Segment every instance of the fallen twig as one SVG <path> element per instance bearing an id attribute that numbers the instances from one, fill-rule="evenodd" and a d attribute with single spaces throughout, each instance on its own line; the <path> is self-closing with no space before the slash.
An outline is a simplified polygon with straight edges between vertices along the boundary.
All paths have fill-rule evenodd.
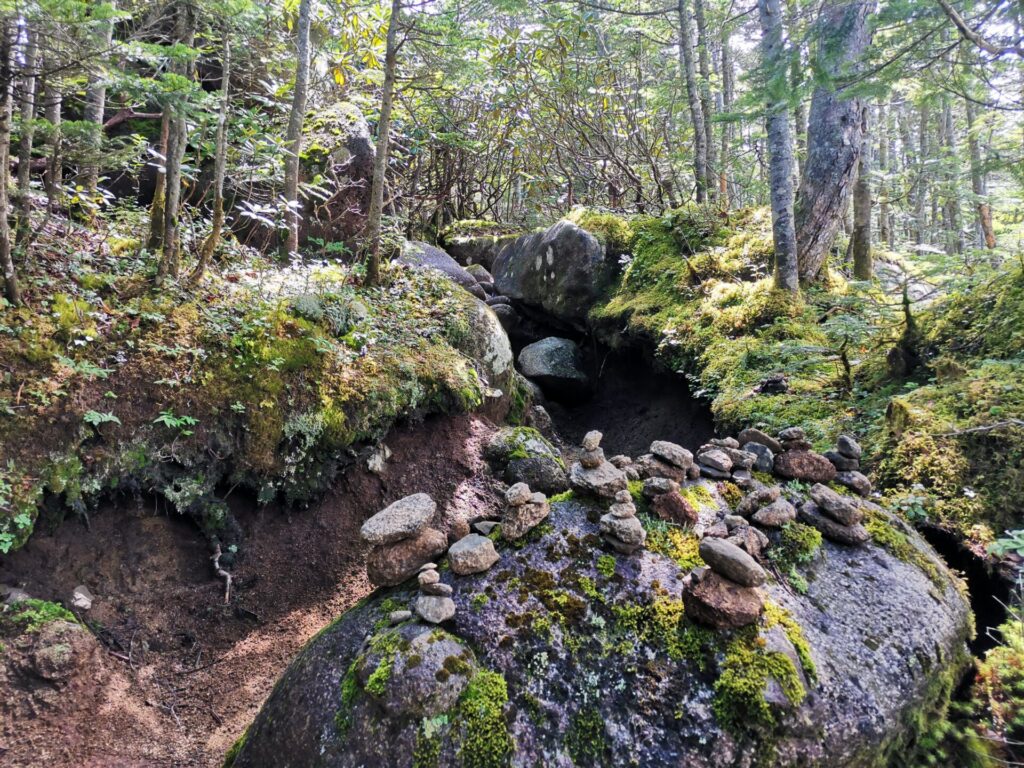
<path id="1" fill-rule="evenodd" d="M 218 541 L 215 546 L 215 550 L 211 559 L 212 561 L 214 570 L 217 576 L 224 580 L 225 586 L 224 604 L 227 605 L 230 603 L 230 595 L 232 582 L 232 578 L 231 574 L 220 566 L 220 558 L 222 554 L 221 546 Z"/>

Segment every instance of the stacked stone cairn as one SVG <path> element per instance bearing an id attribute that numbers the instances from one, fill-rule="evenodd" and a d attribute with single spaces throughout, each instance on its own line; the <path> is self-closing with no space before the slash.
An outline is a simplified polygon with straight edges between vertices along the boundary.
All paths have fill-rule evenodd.
<path id="1" fill-rule="evenodd" d="M 695 525 L 698 521 L 698 511 L 680 493 L 680 483 L 672 479 L 661 477 L 651 477 L 644 481 L 642 492 L 643 496 L 649 500 L 651 509 L 659 519 L 679 525 Z"/>
<path id="2" fill-rule="evenodd" d="M 696 460 L 700 475 L 716 480 L 731 481 L 741 488 L 749 488 L 753 483 L 752 469 L 757 461 L 757 454 L 740 448 L 739 441 L 730 437 L 720 439 L 713 439 L 701 446 L 697 453 Z"/>
<path id="3" fill-rule="evenodd" d="M 767 580 L 766 572 L 749 553 L 729 540 L 705 537 L 700 543 L 699 554 L 708 566 L 695 569 L 684 587 L 683 598 L 686 614 L 691 620 L 716 629 L 736 629 L 756 622 L 764 609 L 764 599 L 759 589 Z"/>
<path id="4" fill-rule="evenodd" d="M 648 453 L 637 458 L 635 465 L 639 478 L 663 478 L 679 483 L 698 478 L 700 474 L 698 468 L 694 465 L 693 454 L 688 450 L 674 443 L 667 441 L 657 440 L 651 443 Z"/>
<path id="5" fill-rule="evenodd" d="M 792 504 L 781 496 L 781 492 L 779 486 L 763 486 L 753 490 L 744 497 L 737 506 L 736 511 L 737 515 L 765 528 L 778 529 L 797 518 L 797 510 Z"/>
<path id="6" fill-rule="evenodd" d="M 864 514 L 860 504 L 856 499 L 842 495 L 821 483 L 813 485 L 810 491 L 811 499 L 802 504 L 799 513 L 799 520 L 818 529 L 825 538 L 844 545 L 857 546 L 865 544 L 870 538 L 870 534 L 861 524 Z"/>
<path id="7" fill-rule="evenodd" d="M 606 514 L 601 517 L 599 527 L 606 542 L 617 551 L 623 554 L 631 554 L 642 548 L 646 540 L 646 532 L 636 515 L 636 508 L 628 490 L 621 490 L 616 493 L 613 503 Z"/>
<path id="8" fill-rule="evenodd" d="M 501 525 L 501 535 L 508 540 L 519 540 L 549 516 L 550 509 L 547 497 L 542 492 L 532 492 L 529 486 L 525 483 L 520 482 L 508 487 L 505 496 L 508 506 L 502 518 Z"/>
<path id="9" fill-rule="evenodd" d="M 787 479 L 794 479 L 814 483 L 828 483 L 836 478 L 836 468 L 826 457 L 813 451 L 811 443 L 806 439 L 805 431 L 800 427 L 790 427 L 780 431 L 777 438 L 782 451 L 774 456 L 773 469 L 775 474 Z"/>
<path id="10" fill-rule="evenodd" d="M 613 500 L 618 492 L 627 488 L 627 476 L 623 471 L 605 459 L 603 450 L 599 447 L 603 434 L 598 431 L 590 431 L 584 437 L 578 461 L 572 464 L 569 474 L 569 482 L 572 489 L 587 495 Z"/>
<path id="11" fill-rule="evenodd" d="M 872 488 L 870 480 L 861 472 L 860 460 L 862 453 L 862 448 L 854 438 L 848 435 L 842 435 L 838 438 L 836 448 L 823 454 L 835 467 L 837 471 L 835 481 L 864 497 L 870 495 Z"/>
<path id="12" fill-rule="evenodd" d="M 453 618 L 456 612 L 456 606 L 451 597 L 453 590 L 451 586 L 440 581 L 440 575 L 434 562 L 423 564 L 418 575 L 419 594 L 415 603 L 415 612 L 423 621 L 433 624 L 438 624 Z M 395 612 L 391 618 L 392 622 L 408 618 L 408 612 Z M 402 615 L 400 619 L 396 614 Z"/>
<path id="13" fill-rule="evenodd" d="M 414 576 L 421 566 L 437 556 L 443 554 L 447 547 L 447 538 L 445 534 L 430 525 L 436 514 L 436 504 L 428 494 L 418 493 L 399 500 L 365 521 L 360 531 L 361 539 L 371 547 L 367 560 L 367 574 L 372 583 L 381 586 L 391 586 L 399 584 Z"/>

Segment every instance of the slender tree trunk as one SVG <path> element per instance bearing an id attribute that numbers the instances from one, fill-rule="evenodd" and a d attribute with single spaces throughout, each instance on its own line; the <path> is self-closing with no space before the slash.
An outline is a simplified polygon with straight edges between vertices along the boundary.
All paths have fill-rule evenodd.
<path id="1" fill-rule="evenodd" d="M 721 131 L 721 149 L 719 155 L 719 189 L 722 207 L 728 211 L 735 196 L 730 184 L 729 174 L 730 166 L 730 147 L 735 130 L 732 121 L 723 123 Z M 721 39 L 721 76 L 722 86 L 721 91 L 722 111 L 727 112 L 731 111 L 733 99 L 734 81 L 733 63 L 730 47 L 730 34 L 727 28 L 723 28 Z"/>
<path id="2" fill-rule="evenodd" d="M 946 169 L 944 176 L 945 186 L 943 208 L 943 216 L 946 232 L 946 249 L 949 254 L 961 254 L 964 250 L 964 241 L 961 221 L 959 156 L 957 149 L 956 133 L 950 100 L 948 96 L 943 96 L 941 136 Z"/>
<path id="3" fill-rule="evenodd" d="M 796 207 L 796 227 L 801 281 L 808 283 L 818 280 L 829 251 L 833 245 L 848 197 L 860 150 L 863 120 L 861 98 L 842 94 L 843 80 L 853 74 L 870 40 L 868 20 L 873 0 L 833 0 L 822 8 L 818 21 L 822 36 L 817 55 L 820 68 L 832 82 L 814 89 L 809 118 L 807 158 L 802 172 Z"/>
<path id="4" fill-rule="evenodd" d="M 807 142 L 807 116 L 802 98 L 798 96 L 793 106 L 793 121 L 795 136 L 794 173 L 798 183 L 803 162 L 806 156 Z M 803 71 L 801 49 L 800 45 L 794 45 L 790 54 L 790 79 L 792 92 L 797 94 L 801 93 L 801 82 L 803 78 Z M 799 0 L 786 0 L 787 25 L 791 38 L 801 39 L 799 33 L 800 23 L 799 16 L 800 12 Z"/>
<path id="5" fill-rule="evenodd" d="M 86 88 L 83 118 L 87 125 L 88 156 L 84 171 L 84 186 L 89 219 L 93 219 L 100 203 L 98 188 L 103 137 L 104 131 L 103 127 L 106 102 L 106 79 L 107 75 L 105 64 L 113 38 L 113 20 L 103 21 L 96 39 L 103 54 L 99 61 L 90 68 L 88 84 Z"/>
<path id="6" fill-rule="evenodd" d="M 879 185 L 878 195 L 879 203 L 879 215 L 878 220 L 879 240 L 891 249 L 893 245 L 893 238 L 891 216 L 889 205 L 890 186 L 888 178 L 889 171 L 890 117 L 892 109 L 883 104 L 878 108 L 878 166 L 882 179 Z"/>
<path id="7" fill-rule="evenodd" d="M 871 242 L 871 218 L 870 163 L 870 138 L 867 132 L 867 107 L 863 111 L 864 126 L 861 151 L 858 159 L 857 176 L 853 194 L 853 225 L 851 244 L 854 277 L 859 280 L 871 280 L 873 273 Z"/>
<path id="8" fill-rule="evenodd" d="M 767 82 L 767 128 L 770 170 L 770 192 L 773 228 L 773 241 L 775 253 L 774 284 L 776 288 L 795 293 L 799 291 L 796 236 L 794 226 L 793 151 L 788 114 L 786 53 L 784 48 L 782 11 L 780 0 L 758 0 L 758 9 L 762 33 L 761 48 L 763 65 Z"/>
<path id="9" fill-rule="evenodd" d="M 216 140 L 212 221 L 211 230 L 201 247 L 198 261 L 190 277 L 190 281 L 194 284 L 201 281 L 219 244 L 225 219 L 223 190 L 226 173 L 227 139 L 227 124 L 230 99 L 231 55 L 230 32 L 226 23 L 222 29 L 223 39 L 221 101 L 218 117 Z"/>
<path id="10" fill-rule="evenodd" d="M 13 258 L 12 234 L 8 217 L 9 197 L 8 192 L 11 180 L 10 167 L 10 154 L 12 111 L 13 64 L 12 58 L 14 30 L 9 19 L 4 18 L 0 23 L 0 95 L 0 268 L 3 274 L 6 300 L 14 306 L 20 306 L 22 301 Z"/>
<path id="11" fill-rule="evenodd" d="M 969 99 L 965 100 L 971 178 L 979 246 L 983 246 L 990 249 L 996 248 L 996 240 L 993 228 L 991 208 L 987 200 L 987 188 L 982 160 L 980 145 L 977 134 L 976 115 L 976 105 Z"/>
<path id="12" fill-rule="evenodd" d="M 157 168 L 153 199 L 151 203 L 150 214 L 150 227 L 147 248 L 154 253 L 163 249 L 164 237 L 166 191 L 167 157 L 171 118 L 171 111 L 169 106 L 165 106 L 162 113 L 159 146 L 159 152 L 162 157 Z"/>
<path id="13" fill-rule="evenodd" d="M 163 251 L 158 280 L 162 281 L 166 277 L 177 278 L 180 272 L 181 248 L 179 225 L 182 173 L 182 165 L 188 141 L 185 113 L 186 104 L 178 102 L 172 105 L 169 121 L 165 164 L 166 168 Z M 196 11 L 190 0 L 178 0 L 175 6 L 175 40 L 191 49 L 194 43 Z M 192 68 L 189 60 L 176 64 L 177 73 L 185 77 L 190 77 Z"/>
<path id="14" fill-rule="evenodd" d="M 23 58 L 24 75 L 21 80 L 20 126 L 21 136 L 19 146 L 18 161 L 17 202 L 18 206 L 16 243 L 19 251 L 23 251 L 27 245 L 31 230 L 31 197 L 30 190 L 36 99 L 36 82 L 37 42 L 36 31 L 30 26 L 25 26 L 25 43 Z"/>
<path id="15" fill-rule="evenodd" d="M 296 47 L 296 71 L 293 98 L 286 136 L 286 152 L 284 174 L 285 223 L 286 235 L 283 245 L 283 255 L 288 256 L 298 252 L 299 242 L 299 222 L 300 214 L 299 187 L 300 157 L 302 149 L 302 135 L 306 106 L 310 66 L 310 33 L 312 0 L 300 0 L 298 15 Z"/>
<path id="16" fill-rule="evenodd" d="M 706 202 L 708 185 L 707 162 L 707 137 L 703 113 L 696 78 L 696 69 L 694 59 L 692 26 L 690 13 L 686 0 L 679 0 L 678 5 L 679 35 L 679 62 L 685 85 L 694 137 L 694 172 L 696 184 L 696 202 L 702 203 Z"/>
<path id="17" fill-rule="evenodd" d="M 369 285 L 375 285 L 379 280 L 383 202 L 388 160 L 391 115 L 396 76 L 398 47 L 397 36 L 402 7 L 401 0 L 391 0 L 391 12 L 387 33 L 384 79 L 371 193 L 371 198 L 366 230 L 367 260 L 366 280 Z"/>
<path id="18" fill-rule="evenodd" d="M 928 130 L 929 118 L 929 109 L 927 104 L 923 103 L 920 108 L 918 138 L 918 156 L 916 166 L 915 189 L 914 195 L 915 203 L 914 215 L 916 241 L 918 245 L 925 243 L 928 238 L 928 227 L 927 216 L 928 194 L 927 161 L 930 155 Z"/>
<path id="19" fill-rule="evenodd" d="M 47 147 L 47 165 L 44 175 L 44 187 L 47 198 L 47 211 L 52 214 L 57 212 L 63 204 L 62 118 L 63 95 L 61 79 L 54 73 L 47 76 L 44 90 L 45 96 L 44 116 L 48 124 Z M 48 67 L 56 69 L 57 62 L 48 59 Z"/>
<path id="20" fill-rule="evenodd" d="M 705 134 L 706 167 L 705 172 L 708 198 L 713 201 L 716 196 L 716 188 L 715 179 L 718 173 L 718 165 L 712 120 L 714 113 L 711 91 L 710 49 L 711 43 L 707 30 L 704 0 L 694 0 L 694 19 L 696 24 L 698 45 L 697 46 L 699 71 L 701 80 L 700 85 L 700 101 Z"/>

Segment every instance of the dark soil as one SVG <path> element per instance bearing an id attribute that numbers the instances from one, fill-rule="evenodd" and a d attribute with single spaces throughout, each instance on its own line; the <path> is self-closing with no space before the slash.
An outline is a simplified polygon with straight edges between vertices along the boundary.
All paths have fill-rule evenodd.
<path id="1" fill-rule="evenodd" d="M 392 501 L 414 492 L 428 491 L 450 517 L 473 518 L 498 502 L 493 482 L 478 456 L 493 427 L 473 415 L 433 419 L 395 430 L 386 442 L 394 454 L 380 477 L 359 466 L 348 470 L 318 507 L 302 511 L 257 506 L 252 499 L 235 494 L 228 498 L 245 538 L 234 569 L 235 587 L 230 605 L 224 605 L 224 584 L 212 574 L 208 545 L 192 525 L 153 502 L 109 505 L 93 514 L 88 529 L 82 520 L 70 519 L 50 534 L 37 533 L 22 550 L 0 561 L 0 583 L 21 587 L 33 596 L 68 603 L 73 588 L 83 583 L 96 598 L 91 610 L 80 613 L 104 647 L 74 684 L 59 688 L 24 675 L 24 655 L 16 645 L 6 649 L 0 669 L 0 764 L 14 766 L 219 766 L 227 749 L 252 720 L 276 680 L 306 641 L 369 591 L 358 532 L 361 521 Z"/>
<path id="2" fill-rule="evenodd" d="M 714 435 L 713 420 L 707 403 L 692 396 L 685 380 L 680 376 L 669 373 L 652 371 L 650 365 L 638 352 L 611 352 L 603 348 L 587 354 L 595 386 L 591 399 L 562 403 L 550 402 L 547 406 L 559 434 L 567 443 L 578 445 L 587 431 L 598 428 L 604 435 L 602 446 L 606 455 L 625 454 L 634 457 L 646 453 L 653 440 L 668 440 L 694 450 Z"/>

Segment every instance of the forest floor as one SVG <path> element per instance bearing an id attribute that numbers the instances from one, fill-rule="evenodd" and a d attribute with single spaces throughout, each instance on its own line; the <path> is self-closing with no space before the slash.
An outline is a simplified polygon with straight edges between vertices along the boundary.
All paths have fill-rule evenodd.
<path id="1" fill-rule="evenodd" d="M 371 590 L 365 575 L 358 530 L 363 520 L 391 501 L 414 492 L 428 491 L 441 506 L 468 513 L 498 503 L 496 487 L 482 465 L 480 448 L 494 428 L 474 415 L 439 417 L 395 429 L 385 442 L 394 454 L 378 477 L 361 466 L 347 470 L 324 500 L 310 510 L 286 511 L 275 505 L 261 508 L 250 498 L 231 497 L 232 510 L 244 532 L 244 545 L 234 570 L 234 591 L 230 605 L 223 605 L 224 585 L 213 576 L 206 541 L 192 523 L 152 505 L 108 505 L 92 516 L 88 527 L 76 518 L 50 532 L 38 531 L 23 549 L 3 561 L 0 582 L 16 585 L 35 597 L 59 601 L 83 583 L 95 597 L 92 609 L 80 613 L 106 649 L 93 657 L 90 668 L 56 696 L 51 685 L 19 672 L 25 656 L 14 648 L 0 671 L 2 725 L 0 759 L 4 765 L 130 768 L 137 766 L 219 766 L 227 750 L 252 720 L 280 674 L 310 638 Z"/>

